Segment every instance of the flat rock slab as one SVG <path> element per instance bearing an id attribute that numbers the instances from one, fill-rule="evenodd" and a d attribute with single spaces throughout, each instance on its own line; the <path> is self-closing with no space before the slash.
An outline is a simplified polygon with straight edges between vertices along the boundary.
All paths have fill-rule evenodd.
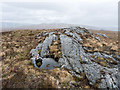
<path id="1" fill-rule="evenodd" d="M 50 70 L 55 68 L 60 67 L 59 63 L 54 60 L 55 59 L 49 58 L 44 58 L 42 62 L 42 64 L 40 68 L 41 69 L 49 69 Z"/>

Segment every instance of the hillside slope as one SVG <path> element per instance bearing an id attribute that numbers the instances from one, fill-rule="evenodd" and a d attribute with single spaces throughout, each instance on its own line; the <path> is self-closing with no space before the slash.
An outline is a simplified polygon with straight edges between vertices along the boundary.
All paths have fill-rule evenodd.
<path id="1" fill-rule="evenodd" d="M 2 50 L 1 55 L 3 64 L 2 65 L 3 72 L 2 78 L 3 76 L 3 87 L 6 88 L 51 88 L 49 87 L 56 88 L 68 88 L 72 87 L 85 88 L 89 88 L 93 89 L 100 88 L 120 88 L 119 84 L 119 80 L 120 74 L 118 66 L 120 61 L 119 49 L 118 44 L 117 33 L 112 32 L 104 32 L 90 31 L 84 28 L 76 27 L 72 27 L 74 28 L 53 29 L 49 30 L 29 30 L 19 31 L 3 32 L 2 39 Z M 112 37 L 111 38 L 111 33 L 112 33 Z"/>

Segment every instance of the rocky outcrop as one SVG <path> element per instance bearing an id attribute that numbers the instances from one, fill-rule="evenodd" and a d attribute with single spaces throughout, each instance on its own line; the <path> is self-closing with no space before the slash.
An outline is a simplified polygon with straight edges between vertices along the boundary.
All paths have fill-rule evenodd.
<path id="1" fill-rule="evenodd" d="M 57 67 L 61 68 L 65 68 L 73 75 L 78 78 L 82 78 L 81 77 L 88 80 L 90 85 L 96 88 L 115 88 L 120 89 L 120 73 L 119 69 L 120 57 L 118 54 L 116 54 L 118 51 L 118 47 L 114 46 L 108 50 L 106 51 L 103 48 L 103 46 L 107 46 L 108 44 L 104 41 L 97 36 L 97 37 L 93 35 L 93 33 L 88 30 L 84 28 L 76 27 L 70 27 L 72 28 L 67 28 L 56 30 L 58 31 L 48 33 L 46 32 L 38 35 L 36 38 L 41 38 L 45 37 L 45 40 L 42 40 L 42 42 L 38 44 L 38 46 L 30 52 L 32 56 L 31 60 L 35 67 L 42 69 L 53 69 Z M 106 38 L 110 38 L 103 34 L 99 34 L 101 37 Z M 106 52 L 109 52 L 109 54 L 107 53 Z"/>

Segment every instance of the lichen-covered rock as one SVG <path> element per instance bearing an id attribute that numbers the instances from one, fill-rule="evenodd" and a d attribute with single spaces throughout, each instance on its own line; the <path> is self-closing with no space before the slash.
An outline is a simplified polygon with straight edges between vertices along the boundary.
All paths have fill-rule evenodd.
<path id="1" fill-rule="evenodd" d="M 94 36 L 90 31 L 84 28 L 76 27 L 73 27 L 69 28 L 61 29 L 56 32 L 50 32 L 48 36 L 47 34 L 49 33 L 45 33 L 41 35 L 45 37 L 45 39 L 42 44 L 40 42 L 36 48 L 37 49 L 32 49 L 30 53 L 31 53 L 33 57 L 31 59 L 35 67 L 42 69 L 53 69 L 57 67 L 64 68 L 68 70 L 70 74 L 78 78 L 79 78 L 78 84 L 79 84 L 81 79 L 83 80 L 83 78 L 87 80 L 88 80 L 89 85 L 92 85 L 92 87 L 97 88 L 115 88 L 119 89 L 120 88 L 119 84 L 120 82 L 118 81 L 120 77 L 120 73 L 118 65 L 119 65 L 120 61 L 120 60 L 119 56 L 116 56 L 115 53 L 117 50 L 117 49 L 116 45 L 112 46 L 104 41 L 99 37 Z M 96 33 L 98 34 L 96 35 L 102 36 L 108 38 L 105 34 Z M 112 51 L 114 50 L 114 52 L 111 52 L 109 49 L 105 49 L 105 47 L 110 47 Z M 39 60 L 40 59 L 42 63 L 37 64 L 37 63 Z M 85 88 L 89 88 L 91 87 L 86 85 Z M 109 54 L 107 53 L 105 52 L 109 52 Z"/>

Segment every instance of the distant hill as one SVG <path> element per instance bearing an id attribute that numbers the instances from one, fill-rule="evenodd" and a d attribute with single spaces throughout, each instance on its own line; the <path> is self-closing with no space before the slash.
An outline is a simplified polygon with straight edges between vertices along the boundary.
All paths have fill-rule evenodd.
<path id="1" fill-rule="evenodd" d="M 3 22 L 2 23 L 2 31 L 6 31 L 17 30 L 32 29 L 32 30 L 41 29 L 51 29 L 66 28 L 76 26 L 84 27 L 84 28 L 96 30 L 116 30 L 118 29 L 114 27 L 110 29 L 107 29 L 107 27 L 103 29 L 98 27 L 96 27 L 85 25 L 71 24 L 58 23 L 46 24 L 42 23 L 44 24 L 31 24 L 17 23 Z"/>
<path id="2" fill-rule="evenodd" d="M 9 31 L 14 30 L 19 30 L 30 29 L 34 30 L 39 29 L 49 29 L 62 28 L 67 28 L 72 26 L 76 26 L 77 25 L 67 24 L 62 24 L 64 23 L 56 24 L 28 24 L 14 23 L 2 22 L 2 31 L 7 31 L 11 30 Z"/>

